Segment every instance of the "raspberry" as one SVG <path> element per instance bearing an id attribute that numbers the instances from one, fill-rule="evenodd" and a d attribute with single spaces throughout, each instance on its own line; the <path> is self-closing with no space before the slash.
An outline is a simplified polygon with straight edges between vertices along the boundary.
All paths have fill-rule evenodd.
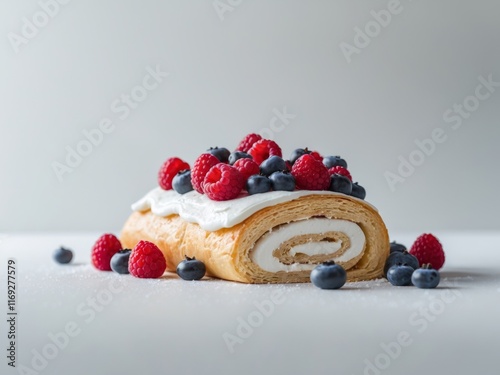
<path id="1" fill-rule="evenodd" d="M 265 160 L 274 155 L 277 156 L 282 157 L 282 151 L 276 142 L 266 139 L 261 139 L 252 146 L 248 152 L 253 158 L 255 162 L 259 165 Z"/>
<path id="2" fill-rule="evenodd" d="M 190 168 L 189 164 L 185 162 L 181 159 L 176 157 L 173 157 L 166 160 L 160 169 L 158 175 L 158 182 L 160 186 L 163 190 L 172 190 L 172 181 L 175 176 L 179 171 L 184 170 L 189 170 Z"/>
<path id="3" fill-rule="evenodd" d="M 245 184 L 245 180 L 242 174 L 235 168 L 229 165 L 221 163 L 212 167 L 205 176 L 204 183 L 204 192 L 211 200 L 221 201 L 233 199 L 239 195 Z"/>
<path id="4" fill-rule="evenodd" d="M 443 265 L 445 261 L 445 255 L 441 244 L 437 238 L 431 234 L 423 234 L 418 237 L 410 249 L 409 253 L 415 256 L 419 260 L 420 265 L 430 263 L 433 269 L 439 270 Z"/>
<path id="5" fill-rule="evenodd" d="M 237 151 L 248 152 L 253 145 L 253 144 L 262 139 L 262 138 L 259 134 L 251 133 L 250 133 L 243 138 L 238 145 L 236 149 Z"/>
<path id="6" fill-rule="evenodd" d="M 202 194 L 204 193 L 203 185 L 205 177 L 208 172 L 212 167 L 220 162 L 218 158 L 210 154 L 204 153 L 199 156 L 196 160 L 193 166 L 191 173 L 191 180 L 193 186 L 195 190 Z"/>
<path id="7" fill-rule="evenodd" d="M 122 249 L 122 246 L 120 242 L 117 237 L 112 234 L 105 234 L 100 237 L 93 246 L 91 251 L 92 263 L 97 269 L 104 271 L 111 271 L 110 261 L 113 255 Z"/>
<path id="8" fill-rule="evenodd" d="M 298 189 L 313 190 L 328 190 L 330 183 L 330 175 L 328 171 L 321 161 L 317 160 L 309 154 L 304 154 L 293 164 L 291 173 L 295 178 L 297 187 Z"/>
<path id="9" fill-rule="evenodd" d="M 243 176 L 246 181 L 251 175 L 259 174 L 260 173 L 260 169 L 258 165 L 252 159 L 246 158 L 241 158 L 243 159 L 239 159 L 234 163 L 233 167 L 237 169 Z"/>
<path id="10" fill-rule="evenodd" d="M 140 278 L 159 278 L 165 272 L 166 266 L 166 261 L 164 256 L 160 249 L 154 244 L 150 242 L 142 240 L 133 249 L 129 259 L 129 272 L 134 276 Z"/>
<path id="11" fill-rule="evenodd" d="M 311 151 L 310 154 L 312 156 L 317 160 L 321 161 L 321 162 L 323 161 L 323 157 L 319 152 L 315 151 Z"/>
<path id="12" fill-rule="evenodd" d="M 347 177 L 352 183 L 352 177 L 349 171 L 345 168 L 341 166 L 335 166 L 329 169 L 328 170 L 329 174 L 331 175 L 338 174 Z"/>

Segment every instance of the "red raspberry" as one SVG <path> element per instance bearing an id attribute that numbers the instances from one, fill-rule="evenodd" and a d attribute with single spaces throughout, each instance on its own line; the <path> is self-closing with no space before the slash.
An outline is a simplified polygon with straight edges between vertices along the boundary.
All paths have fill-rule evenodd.
<path id="1" fill-rule="evenodd" d="M 352 177 L 349 171 L 345 168 L 341 166 L 335 166 L 329 169 L 328 170 L 329 174 L 331 175 L 335 174 L 339 174 L 348 178 L 352 181 Z"/>
<path id="2" fill-rule="evenodd" d="M 141 240 L 132 251 L 129 260 L 129 272 L 134 276 L 140 278 L 158 278 L 163 275 L 166 269 L 166 261 L 164 256 L 160 249 L 152 242 Z"/>
<path id="3" fill-rule="evenodd" d="M 184 170 L 189 170 L 190 168 L 189 164 L 185 162 L 181 159 L 176 157 L 173 157 L 166 160 L 160 169 L 158 175 L 158 182 L 160 187 L 165 190 L 172 190 L 172 181 L 175 176 L 179 171 Z"/>
<path id="4" fill-rule="evenodd" d="M 317 160 L 321 161 L 321 162 L 323 161 L 323 157 L 319 152 L 315 151 L 311 151 L 310 154 L 312 156 Z"/>
<path id="5" fill-rule="evenodd" d="M 253 158 L 255 162 L 259 165 L 265 160 L 274 155 L 277 156 L 282 157 L 282 151 L 276 142 L 266 139 L 261 139 L 254 144 L 248 152 Z"/>
<path id="6" fill-rule="evenodd" d="M 219 164 L 212 167 L 206 175 L 204 181 L 204 192 L 211 200 L 222 201 L 233 199 L 239 195 L 245 184 L 245 180 L 242 174 L 235 168 L 227 164 Z"/>
<path id="7" fill-rule="evenodd" d="M 328 190 L 330 183 L 330 175 L 327 169 L 321 161 L 317 160 L 309 154 L 304 154 L 293 164 L 291 174 L 295 177 L 296 183 L 298 189 L 313 190 Z"/>
<path id="8" fill-rule="evenodd" d="M 262 138 L 259 134 L 251 133 L 250 133 L 243 138 L 238 145 L 236 149 L 237 151 L 248 152 L 253 145 L 253 144 L 262 139 Z"/>
<path id="9" fill-rule="evenodd" d="M 117 237 L 112 234 L 104 234 L 96 241 L 92 248 L 91 252 L 92 264 L 98 269 L 104 271 L 111 271 L 110 262 L 113 255 L 123 248 L 120 242 Z"/>
<path id="10" fill-rule="evenodd" d="M 423 234 L 418 237 L 410 249 L 409 253 L 415 256 L 418 260 L 421 265 L 430 263 L 433 269 L 439 270 L 443 265 L 445 261 L 445 254 L 443 248 L 441 244 L 437 238 L 431 234 Z"/>
<path id="11" fill-rule="evenodd" d="M 205 177 L 208 172 L 212 167 L 221 162 L 218 158 L 208 153 L 204 153 L 199 156 L 196 160 L 193 166 L 191 173 L 192 184 L 194 189 L 203 195 L 204 191 L 203 185 Z"/>
<path id="12" fill-rule="evenodd" d="M 237 169 L 243 176 L 246 181 L 251 175 L 259 174 L 260 173 L 260 169 L 256 162 L 255 161 L 249 158 L 241 158 L 243 159 L 239 159 L 234 163 L 233 167 Z"/>

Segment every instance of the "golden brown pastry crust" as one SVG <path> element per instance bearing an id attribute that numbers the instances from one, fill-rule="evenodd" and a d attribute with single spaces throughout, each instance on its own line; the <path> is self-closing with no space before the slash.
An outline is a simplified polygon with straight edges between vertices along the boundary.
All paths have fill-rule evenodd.
<path id="1" fill-rule="evenodd" d="M 358 224 L 366 238 L 364 251 L 356 258 L 341 265 L 346 268 L 348 281 L 366 280 L 381 277 L 384 264 L 389 252 L 389 237 L 384 223 L 377 211 L 370 205 L 360 200 L 345 195 L 307 195 L 294 200 L 262 209 L 235 226 L 214 231 L 206 231 L 197 224 L 186 222 L 176 214 L 161 218 L 150 211 L 133 213 L 126 222 L 121 234 L 121 241 L 124 247 L 132 248 L 141 240 L 147 240 L 156 244 L 164 253 L 169 271 L 175 271 L 176 265 L 187 256 L 195 257 L 205 263 L 209 275 L 224 279 L 248 283 L 286 283 L 309 282 L 310 271 L 290 272 L 269 272 L 263 270 L 251 261 L 250 252 L 256 242 L 271 229 L 287 223 L 317 217 L 347 220 Z M 278 252 L 283 253 L 281 247 Z"/>

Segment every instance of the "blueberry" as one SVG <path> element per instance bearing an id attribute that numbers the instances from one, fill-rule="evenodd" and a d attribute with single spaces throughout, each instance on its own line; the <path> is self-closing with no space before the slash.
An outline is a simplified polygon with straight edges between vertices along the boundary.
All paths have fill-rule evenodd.
<path id="1" fill-rule="evenodd" d="M 390 283 L 395 286 L 408 286 L 412 284 L 412 275 L 415 271 L 413 267 L 407 266 L 402 266 L 394 265 L 388 269 L 387 274 L 387 278 Z"/>
<path id="2" fill-rule="evenodd" d="M 440 275 L 438 271 L 431 268 L 430 264 L 425 264 L 420 268 L 415 271 L 412 276 L 412 282 L 416 287 L 421 288 L 428 289 L 437 287 L 440 281 Z"/>
<path id="3" fill-rule="evenodd" d="M 347 169 L 347 162 L 339 156 L 327 156 L 323 158 L 323 164 L 329 169 L 335 166 L 341 166 Z"/>
<path id="4" fill-rule="evenodd" d="M 221 162 L 225 163 L 228 162 L 228 159 L 231 153 L 230 152 L 227 148 L 221 147 L 212 147 L 208 149 L 207 152 L 218 158 Z"/>
<path id="5" fill-rule="evenodd" d="M 232 165 L 239 159 L 244 158 L 248 158 L 252 159 L 252 156 L 247 153 L 240 151 L 235 151 L 229 155 L 229 159 L 228 160 L 230 165 Z"/>
<path id="6" fill-rule="evenodd" d="M 272 186 L 273 190 L 280 191 L 294 191 L 295 187 L 295 178 L 288 172 L 277 171 L 273 173 L 268 177 L 271 181 Z"/>
<path id="7" fill-rule="evenodd" d="M 352 184 L 352 189 L 351 196 L 364 200 L 366 196 L 366 190 L 360 185 L 356 182 Z"/>
<path id="8" fill-rule="evenodd" d="M 191 171 L 189 170 L 184 170 L 179 172 L 173 177 L 172 184 L 174 190 L 180 194 L 184 194 L 188 192 L 193 190 L 193 188 L 191 180 Z"/>
<path id="9" fill-rule="evenodd" d="M 201 261 L 194 258 L 195 257 L 191 258 L 186 256 L 186 259 L 180 262 L 177 267 L 176 271 L 179 277 L 185 280 L 200 280 L 204 276 L 206 272 L 206 268 L 205 264 Z"/>
<path id="10" fill-rule="evenodd" d="M 390 253 L 397 252 L 403 252 L 407 250 L 406 246 L 402 244 L 398 243 L 395 241 L 394 241 L 390 243 Z"/>
<path id="11" fill-rule="evenodd" d="M 335 174 L 331 176 L 331 180 L 329 189 L 332 191 L 349 195 L 352 193 L 352 182 L 346 177 L 342 175 L 336 174 Z"/>
<path id="12" fill-rule="evenodd" d="M 329 261 L 321 264 L 315 267 L 312 271 L 310 275 L 311 282 L 317 287 L 324 289 L 339 289 L 346 283 L 347 277 L 345 269 L 341 266 L 337 264 L 333 261 Z"/>
<path id="13" fill-rule="evenodd" d="M 268 176 L 277 171 L 282 171 L 287 169 L 286 163 L 285 162 L 281 157 L 273 155 L 274 156 L 271 156 L 260 164 L 260 171 L 262 175 Z"/>
<path id="14" fill-rule="evenodd" d="M 56 249 L 53 254 L 53 257 L 55 261 L 61 264 L 66 264 L 70 263 L 73 257 L 73 252 L 69 249 L 63 247 L 59 247 L 61 248 Z"/>
<path id="15" fill-rule="evenodd" d="M 271 189 L 271 180 L 267 177 L 259 175 L 251 175 L 246 182 L 246 189 L 250 195 L 261 193 L 269 192 Z"/>
<path id="16" fill-rule="evenodd" d="M 302 155 L 310 153 L 306 146 L 306 148 L 305 149 L 299 148 L 294 150 L 291 154 L 289 160 L 292 165 L 294 164 L 296 160 L 302 156 Z"/>
<path id="17" fill-rule="evenodd" d="M 129 265 L 129 259 L 131 254 L 131 250 L 129 249 L 124 249 L 119 251 L 113 255 L 110 261 L 111 270 L 119 274 L 129 274 L 128 263 Z"/>
<path id="18" fill-rule="evenodd" d="M 406 251 L 401 252 L 394 252 L 390 254 L 386 261 L 384 269 L 384 274 L 387 274 L 389 268 L 396 265 L 399 266 L 407 266 L 411 267 L 415 269 L 419 268 L 419 263 L 417 258 L 411 254 Z"/>

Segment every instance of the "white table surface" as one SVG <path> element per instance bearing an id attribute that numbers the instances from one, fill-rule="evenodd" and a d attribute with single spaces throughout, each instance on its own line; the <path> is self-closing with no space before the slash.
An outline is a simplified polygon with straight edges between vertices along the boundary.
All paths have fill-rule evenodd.
<path id="1" fill-rule="evenodd" d="M 90 264 L 90 249 L 99 234 L 5 234 L 0 237 L 0 301 L 4 301 L 2 322 L 7 320 L 7 258 L 15 258 L 17 266 L 17 369 L 10 368 L 4 354 L 0 364 L 0 374 L 191 374 L 420 374 L 499 374 L 500 319 L 500 233 L 437 233 L 445 248 L 447 257 L 440 286 L 434 290 L 424 290 L 411 287 L 393 287 L 384 280 L 346 284 L 341 290 L 325 291 L 308 284 L 278 285 L 247 285 L 211 279 L 188 283 L 171 274 L 157 280 L 144 280 L 95 270 Z M 71 248 L 77 253 L 71 265 L 58 265 L 52 259 L 52 251 L 61 244 Z M 55 354 L 48 335 L 63 332 L 68 323 L 76 330 Z M 27 372 L 19 371 L 21 365 L 33 369 L 32 358 L 45 350 L 50 358 L 41 371 Z M 238 337 L 237 328 L 249 320 L 255 325 L 251 332 L 240 332 L 239 341 L 229 348 L 223 337 Z M 406 233 L 391 236 L 409 245 L 419 233 Z M 256 307 L 275 296 L 275 303 L 268 302 L 270 312 L 265 317 Z M 8 347 L 7 326 L 4 322 L 0 336 L 1 348 Z M 392 343 L 399 339 L 404 345 Z"/>

